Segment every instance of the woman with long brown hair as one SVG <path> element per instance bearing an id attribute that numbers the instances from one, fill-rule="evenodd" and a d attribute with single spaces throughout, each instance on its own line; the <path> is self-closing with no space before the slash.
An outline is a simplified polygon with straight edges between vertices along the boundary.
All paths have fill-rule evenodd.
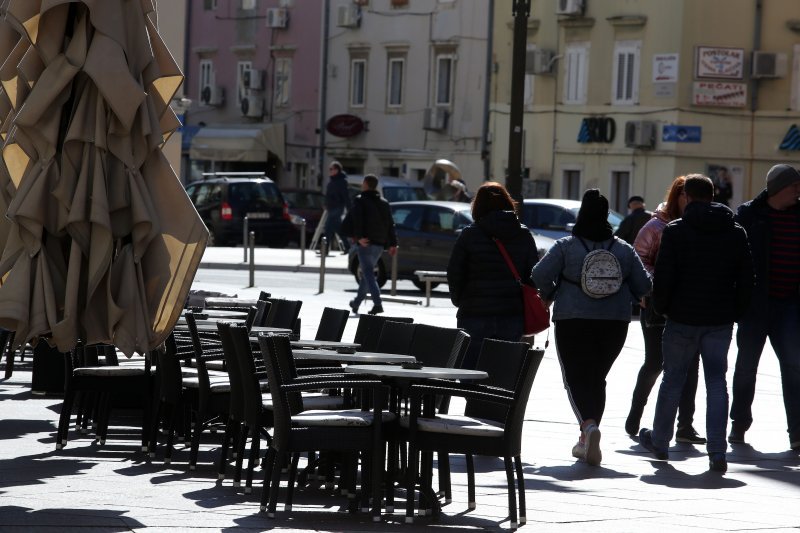
<path id="1" fill-rule="evenodd" d="M 520 223 L 516 211 L 518 207 L 503 185 L 495 182 L 486 182 L 477 190 L 472 203 L 472 214 L 474 223 L 466 227 L 456 241 L 448 264 L 447 275 L 452 303 L 458 308 L 456 324 L 470 334 L 471 341 L 462 366 L 474 369 L 483 339 L 492 338 L 518 342 L 523 335 L 524 321 L 521 289 L 501 254 L 495 239 L 504 245 L 524 283 L 531 283 L 530 272 L 538 260 L 537 249 L 534 239 L 527 227 Z"/>

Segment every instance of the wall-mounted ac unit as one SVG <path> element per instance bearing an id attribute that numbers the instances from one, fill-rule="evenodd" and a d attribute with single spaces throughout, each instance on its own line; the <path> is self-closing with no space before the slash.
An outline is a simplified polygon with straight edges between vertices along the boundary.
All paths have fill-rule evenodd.
<path id="1" fill-rule="evenodd" d="M 786 53 L 776 53 L 770 52 L 754 51 L 752 54 L 752 64 L 751 73 L 753 78 L 778 78 L 787 76 L 788 66 L 788 57 Z"/>
<path id="2" fill-rule="evenodd" d="M 206 85 L 201 91 L 200 97 L 201 103 L 211 106 L 221 106 L 224 102 L 224 89 L 218 86 Z"/>
<path id="3" fill-rule="evenodd" d="M 264 107 L 264 101 L 262 95 L 249 95 L 241 99 L 240 107 L 242 116 L 258 118 L 263 117 Z"/>
<path id="4" fill-rule="evenodd" d="M 583 14 L 585 6 L 585 0 L 555 0 L 557 3 L 556 13 L 559 15 L 578 16 Z"/>
<path id="5" fill-rule="evenodd" d="M 554 59 L 554 52 L 549 50 L 534 49 L 536 50 L 528 50 L 526 54 L 526 74 L 535 74 L 533 75 L 549 74 L 553 72 Z"/>
<path id="6" fill-rule="evenodd" d="M 657 123 L 650 121 L 630 121 L 625 123 L 625 146 L 633 148 L 655 148 L 656 139 Z"/>
<path id="7" fill-rule="evenodd" d="M 263 85 L 264 71 L 256 69 L 250 69 L 244 71 L 242 75 L 243 77 L 243 85 L 248 89 L 255 90 L 259 90 L 263 89 Z"/>
<path id="8" fill-rule="evenodd" d="M 288 10 L 285 8 L 268 8 L 266 12 L 266 26 L 272 28 L 286 28 L 288 25 Z"/>
<path id="9" fill-rule="evenodd" d="M 430 130 L 443 130 L 447 128 L 449 116 L 449 110 L 442 107 L 436 107 L 432 108 L 426 108 L 424 114 L 423 129 Z"/>
<path id="10" fill-rule="evenodd" d="M 360 25 L 361 12 L 360 11 L 360 6 L 355 4 L 350 4 L 348 5 L 343 5 L 338 7 L 337 27 L 356 28 Z"/>

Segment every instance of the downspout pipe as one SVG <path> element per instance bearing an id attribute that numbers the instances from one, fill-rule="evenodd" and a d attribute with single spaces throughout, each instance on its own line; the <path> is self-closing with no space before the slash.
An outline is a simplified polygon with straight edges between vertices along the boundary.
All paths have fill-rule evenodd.
<path id="1" fill-rule="evenodd" d="M 322 187 L 323 170 L 325 167 L 325 157 L 327 100 L 328 56 L 329 25 L 330 11 L 330 0 L 324 0 L 323 7 L 323 33 L 320 76 L 321 74 L 320 93 L 319 140 L 317 179 L 317 187 Z"/>
<path id="2" fill-rule="evenodd" d="M 481 149 L 481 155 L 483 162 L 483 177 L 484 181 L 489 181 L 491 172 L 491 160 L 489 147 L 490 115 L 491 89 L 491 83 L 493 68 L 493 44 L 494 0 L 489 0 L 488 7 L 487 44 L 486 59 L 485 82 L 484 109 L 484 113 Z"/>
<path id="3" fill-rule="evenodd" d="M 750 138 L 748 170 L 747 198 L 753 197 L 754 166 L 755 148 L 755 115 L 758 108 L 758 97 L 759 79 L 751 77 L 750 84 Z M 753 36 L 753 51 L 760 50 L 762 38 L 763 0 L 755 0 L 755 6 Z"/>

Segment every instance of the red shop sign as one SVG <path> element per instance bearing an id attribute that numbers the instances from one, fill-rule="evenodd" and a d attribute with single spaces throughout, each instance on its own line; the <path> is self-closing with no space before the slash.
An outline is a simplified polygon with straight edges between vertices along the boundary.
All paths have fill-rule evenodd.
<path id="1" fill-rule="evenodd" d="M 331 134 L 340 137 L 350 137 L 360 134 L 364 129 L 364 123 L 358 116 L 347 114 L 340 114 L 332 117 L 327 121 L 326 130 Z"/>

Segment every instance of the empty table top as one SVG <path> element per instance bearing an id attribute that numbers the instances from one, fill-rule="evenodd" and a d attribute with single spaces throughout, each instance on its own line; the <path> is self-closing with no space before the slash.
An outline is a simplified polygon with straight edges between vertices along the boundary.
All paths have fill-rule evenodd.
<path id="1" fill-rule="evenodd" d="M 342 353 L 332 350 L 318 349 L 314 350 L 304 349 L 292 349 L 293 357 L 298 360 L 310 360 L 327 361 L 345 363 L 391 363 L 414 362 L 415 357 L 407 355 L 381 353 L 373 352 Z"/>
<path id="2" fill-rule="evenodd" d="M 489 376 L 486 372 L 477 370 L 440 367 L 423 367 L 418 369 L 404 368 L 399 365 L 379 365 L 358 364 L 346 366 L 345 372 L 361 374 L 366 374 L 384 377 L 413 378 L 416 379 L 430 379 L 434 378 L 445 379 L 467 379 L 474 380 L 485 379 Z"/>
<path id="3" fill-rule="evenodd" d="M 338 341 L 306 340 L 301 339 L 299 340 L 291 341 L 291 346 L 294 348 L 317 348 L 353 352 L 360 348 L 360 343 L 353 343 Z"/>

